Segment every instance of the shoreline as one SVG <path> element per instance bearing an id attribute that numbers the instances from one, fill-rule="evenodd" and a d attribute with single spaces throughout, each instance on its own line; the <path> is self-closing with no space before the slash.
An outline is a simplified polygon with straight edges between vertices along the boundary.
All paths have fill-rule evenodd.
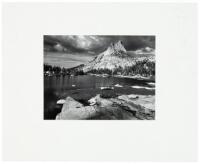
<path id="1" fill-rule="evenodd" d="M 135 75 L 136 76 L 124 75 L 115 75 L 101 74 L 95 74 L 89 73 L 88 75 L 96 76 L 103 77 L 111 77 L 109 76 L 120 78 L 126 78 L 138 80 L 144 80 L 153 81 L 155 84 L 155 79 L 151 79 L 150 77 L 139 76 Z"/>
<path id="2" fill-rule="evenodd" d="M 77 75 L 72 75 L 66 74 L 68 75 L 58 74 L 45 75 L 43 75 L 47 77 L 58 76 L 71 76 L 69 77 L 78 76 L 83 76 L 87 75 L 100 77 L 107 78 L 111 77 L 120 78 L 124 78 L 136 80 L 143 80 L 148 81 L 154 83 L 155 83 L 155 78 L 146 77 L 140 76 L 138 76 L 134 75 L 136 76 L 122 75 L 115 75 L 101 74 L 97 74 L 87 73 L 89 74 Z"/>

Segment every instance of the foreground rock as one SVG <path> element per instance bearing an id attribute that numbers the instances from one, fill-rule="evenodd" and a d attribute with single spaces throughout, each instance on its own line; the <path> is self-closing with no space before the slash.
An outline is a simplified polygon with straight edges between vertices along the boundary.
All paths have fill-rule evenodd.
<path id="1" fill-rule="evenodd" d="M 106 120 L 110 119 L 125 120 L 133 119 L 146 120 L 146 119 L 150 120 L 155 119 L 155 96 L 131 95 L 122 95 L 115 98 L 103 98 L 99 95 L 97 95 L 89 100 L 90 106 L 85 106 L 72 98 L 71 97 L 67 97 L 63 106 L 61 113 L 59 113 L 56 117 L 57 120 L 67 120 L 74 119 L 72 120 L 89 119 L 101 119 Z"/>
<path id="2" fill-rule="evenodd" d="M 75 120 L 73 119 L 86 119 L 92 117 L 92 115 L 96 113 L 95 111 L 95 107 L 93 106 L 85 106 L 84 108 L 83 104 L 80 103 L 76 101 L 72 98 L 71 97 L 67 97 L 64 104 L 63 105 L 61 112 L 62 113 L 59 113 L 56 117 L 57 120 L 61 120 L 65 119 L 69 120 L 71 119 Z"/>
<path id="3" fill-rule="evenodd" d="M 125 102 L 125 104 L 128 103 L 130 107 L 129 108 L 129 109 L 133 108 L 136 109 L 136 114 L 135 116 L 139 119 L 155 119 L 155 96 L 150 95 L 146 96 L 142 95 L 138 96 L 139 95 L 122 95 L 117 98 Z"/>

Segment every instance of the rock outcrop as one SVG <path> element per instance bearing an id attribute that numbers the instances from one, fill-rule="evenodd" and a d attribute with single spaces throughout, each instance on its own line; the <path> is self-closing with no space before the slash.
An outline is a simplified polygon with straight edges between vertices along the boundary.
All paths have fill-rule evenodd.
<path id="1" fill-rule="evenodd" d="M 95 111 L 95 107 L 93 106 L 85 106 L 77 101 L 70 97 L 67 97 L 64 104 L 63 105 L 61 112 L 62 113 L 59 113 L 56 117 L 57 120 L 69 120 L 86 119 L 92 117 L 92 115 L 96 113 Z"/>
<path id="2" fill-rule="evenodd" d="M 72 120 L 93 119 L 102 119 L 106 120 L 111 119 L 123 120 L 134 119 L 146 120 L 146 119 L 150 120 L 155 119 L 155 96 L 131 95 L 122 95 L 115 98 L 111 98 L 107 99 L 103 98 L 99 95 L 97 95 L 89 100 L 90 106 L 85 106 L 77 101 L 70 97 L 67 97 L 63 106 L 61 113 L 59 113 L 56 117 L 57 120 L 67 120 L 74 119 Z"/>

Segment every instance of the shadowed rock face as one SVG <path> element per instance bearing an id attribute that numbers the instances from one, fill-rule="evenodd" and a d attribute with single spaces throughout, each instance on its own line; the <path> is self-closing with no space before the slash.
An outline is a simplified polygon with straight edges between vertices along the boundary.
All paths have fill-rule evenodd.
<path id="1" fill-rule="evenodd" d="M 89 101 L 93 105 L 89 106 L 85 106 L 77 101 L 70 97 L 67 97 L 62 109 L 61 113 L 59 113 L 56 117 L 57 120 L 82 120 L 87 119 L 108 120 L 112 119 L 123 120 L 128 120 L 135 119 L 144 120 L 146 119 L 151 120 L 155 119 L 154 111 L 155 109 L 154 103 L 155 100 L 155 96 L 149 96 L 127 95 L 123 95 L 116 98 L 110 98 L 108 99 L 102 98 L 98 95 L 89 100 Z"/>

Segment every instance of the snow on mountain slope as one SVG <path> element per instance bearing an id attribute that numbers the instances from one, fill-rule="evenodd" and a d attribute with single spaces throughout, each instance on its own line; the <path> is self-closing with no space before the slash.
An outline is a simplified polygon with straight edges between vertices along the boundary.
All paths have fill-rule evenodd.
<path id="1" fill-rule="evenodd" d="M 155 58 L 151 56 L 150 58 L 146 57 L 140 57 L 134 58 L 128 54 L 121 41 L 118 41 L 118 42 L 114 44 L 112 43 L 105 51 L 101 53 L 90 62 L 83 67 L 83 71 L 86 72 L 93 70 L 106 69 L 112 70 L 112 71 L 118 68 L 122 68 L 123 69 L 126 67 L 130 67 L 136 64 L 137 61 L 149 60 L 150 61 L 155 61 Z"/>

